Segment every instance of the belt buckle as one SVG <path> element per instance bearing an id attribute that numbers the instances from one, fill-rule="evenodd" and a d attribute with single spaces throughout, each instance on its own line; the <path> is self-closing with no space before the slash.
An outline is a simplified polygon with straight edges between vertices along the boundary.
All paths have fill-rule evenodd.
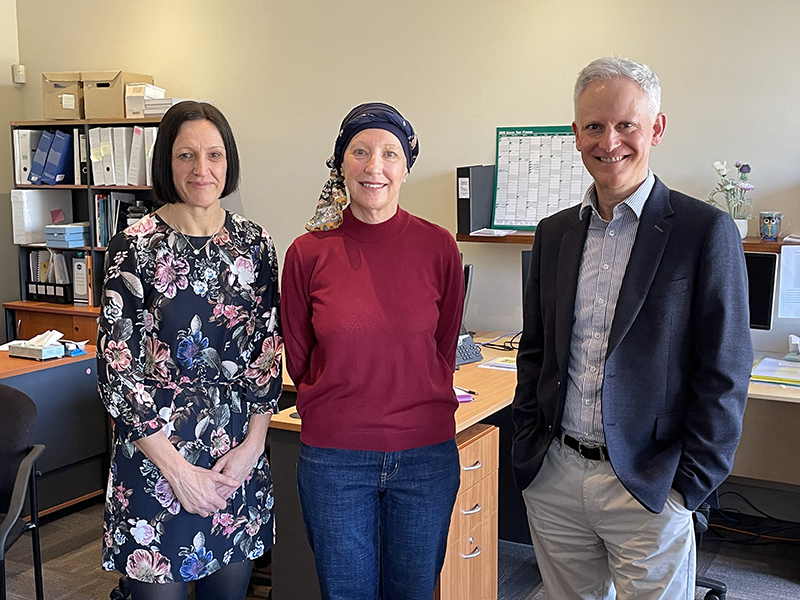
<path id="1" fill-rule="evenodd" d="M 602 450 L 602 445 L 596 444 L 589 444 L 582 442 L 578 442 L 578 451 L 581 457 L 590 460 L 599 460 L 604 463 L 606 460 L 604 452 Z M 595 458 L 584 453 L 585 450 L 587 452 L 594 451 L 599 454 L 599 458 Z"/>

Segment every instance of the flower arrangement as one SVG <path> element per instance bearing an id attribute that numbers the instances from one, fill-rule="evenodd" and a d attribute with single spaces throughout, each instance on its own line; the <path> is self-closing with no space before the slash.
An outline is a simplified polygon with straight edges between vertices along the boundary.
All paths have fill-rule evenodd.
<path id="1" fill-rule="evenodd" d="M 748 219 L 752 218 L 753 200 L 745 195 L 755 187 L 747 182 L 751 168 L 748 164 L 737 161 L 733 164 L 737 170 L 736 179 L 728 177 L 727 162 L 716 161 L 713 165 L 721 180 L 708 196 L 707 203 L 717 206 L 728 211 L 733 219 Z M 725 206 L 716 201 L 715 196 L 721 192 L 725 198 Z"/>

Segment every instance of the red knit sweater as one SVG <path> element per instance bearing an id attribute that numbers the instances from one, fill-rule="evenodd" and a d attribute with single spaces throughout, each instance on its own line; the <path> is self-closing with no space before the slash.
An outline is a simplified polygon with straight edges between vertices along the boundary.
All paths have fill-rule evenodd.
<path id="1" fill-rule="evenodd" d="M 384 224 L 367 224 L 357 220 L 346 208 L 342 227 L 332 231 L 307 233 L 296 239 L 286 254 L 282 283 L 281 310 L 287 369 L 297 388 L 297 408 L 302 420 L 301 441 L 319 447 L 389 452 L 439 443 L 455 436 L 454 415 L 457 405 L 452 386 L 456 343 L 460 325 L 464 295 L 463 273 L 459 253 L 452 235 L 444 229 L 401 210 Z"/>

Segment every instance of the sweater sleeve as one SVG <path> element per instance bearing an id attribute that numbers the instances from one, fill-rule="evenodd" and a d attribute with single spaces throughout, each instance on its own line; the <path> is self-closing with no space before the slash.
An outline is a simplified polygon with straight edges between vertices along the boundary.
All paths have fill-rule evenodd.
<path id="1" fill-rule="evenodd" d="M 309 292 L 310 276 L 304 267 L 298 240 L 290 246 L 286 254 L 282 278 L 281 318 L 284 328 L 284 336 L 287 370 L 293 382 L 297 385 L 306 377 L 310 363 L 311 353 L 316 343 L 312 322 L 311 302 Z"/>
<path id="2" fill-rule="evenodd" d="M 458 336 L 462 321 L 465 292 L 464 283 L 464 275 L 460 255 L 455 241 L 450 234 L 446 233 L 444 237 L 446 246 L 443 256 L 444 269 L 441 285 L 441 300 L 439 310 L 440 314 L 435 336 L 438 351 L 452 367 L 455 371 L 455 359 Z"/>

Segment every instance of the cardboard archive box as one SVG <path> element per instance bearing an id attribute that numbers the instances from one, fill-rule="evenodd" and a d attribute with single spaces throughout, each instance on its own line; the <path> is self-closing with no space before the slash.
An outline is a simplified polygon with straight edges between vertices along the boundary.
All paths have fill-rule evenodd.
<path id="1" fill-rule="evenodd" d="M 43 119 L 82 119 L 84 115 L 84 105 L 83 86 L 81 78 L 81 72 L 77 71 L 69 72 L 42 72 L 43 105 Z"/>
<path id="2" fill-rule="evenodd" d="M 82 72 L 82 80 L 84 88 L 84 107 L 86 119 L 99 118 L 126 119 L 125 97 L 127 84 L 138 83 L 153 84 L 153 77 L 149 75 L 119 71 L 108 71 Z"/>

